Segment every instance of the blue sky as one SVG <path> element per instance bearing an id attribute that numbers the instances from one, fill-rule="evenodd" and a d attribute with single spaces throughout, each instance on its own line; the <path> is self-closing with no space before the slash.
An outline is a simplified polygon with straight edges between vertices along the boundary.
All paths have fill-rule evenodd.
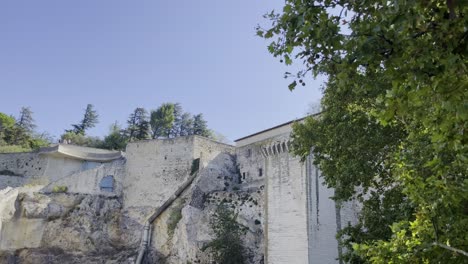
<path id="1" fill-rule="evenodd" d="M 17 115 L 21 106 L 28 106 L 32 108 L 39 131 L 47 131 L 57 137 L 73 123 L 79 122 L 87 103 L 94 104 L 100 116 L 100 123 L 87 134 L 101 136 L 106 134 L 111 123 L 117 121 L 123 125 L 135 107 L 144 107 L 149 110 L 157 108 L 162 102 L 180 102 L 185 110 L 194 114 L 202 112 L 210 127 L 232 140 L 304 115 L 308 108 L 309 103 L 318 101 L 321 95 L 319 81 L 308 80 L 308 85 L 291 92 L 287 89 L 288 80 L 283 79 L 283 73 L 291 70 L 269 54 L 266 48 L 269 42 L 255 36 L 255 25 L 267 23 L 261 15 L 274 9 L 279 10 L 283 1 L 264 0 L 212 1 L 160 1 L 82 0 L 78 1 L 48 0 L 35 1 L 16 0 L 0 2 L 0 112 Z"/>

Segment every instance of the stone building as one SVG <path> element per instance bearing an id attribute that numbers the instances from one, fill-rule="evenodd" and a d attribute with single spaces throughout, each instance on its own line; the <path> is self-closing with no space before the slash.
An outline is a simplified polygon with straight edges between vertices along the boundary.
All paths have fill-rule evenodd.
<path id="1" fill-rule="evenodd" d="M 213 237 L 208 221 L 218 203 L 228 203 L 238 215 L 238 221 L 246 227 L 245 244 L 249 263 L 269 263 L 273 264 L 292 263 L 338 263 L 337 257 L 341 251 L 334 236 L 343 226 L 356 220 L 356 211 L 352 204 L 337 205 L 332 199 L 333 190 L 323 186 L 319 171 L 313 164 L 313 156 L 303 162 L 289 153 L 292 121 L 236 140 L 235 147 L 197 136 L 190 136 L 170 139 L 137 141 L 128 144 L 125 153 L 108 151 L 60 144 L 34 153 L 0 154 L 0 194 L 0 250 L 17 250 L 21 248 L 42 248 L 62 246 L 64 250 L 78 250 L 74 258 L 78 259 L 91 252 L 96 255 L 100 248 L 83 248 L 83 244 L 90 240 L 109 242 L 109 250 L 116 250 L 115 243 L 128 250 L 128 254 L 120 257 L 131 263 L 137 259 L 136 253 L 140 251 L 147 263 L 158 263 L 162 259 L 168 263 L 210 263 L 210 254 L 201 249 Z M 88 204 L 99 201 L 99 210 L 111 210 L 118 220 L 112 221 L 95 217 L 103 229 L 113 231 L 105 235 L 89 227 L 77 238 L 65 238 L 52 230 L 51 226 L 83 230 L 81 220 L 71 226 L 70 210 L 89 214 Z M 64 205 L 62 200 L 77 199 L 83 199 L 73 205 Z M 57 189 L 67 194 L 67 198 L 58 198 Z M 145 222 L 150 231 L 145 239 Z M 150 245 L 142 250 L 142 241 Z M 120 259 L 116 263 L 127 263 Z M 57 205 L 62 211 L 57 212 Z"/>

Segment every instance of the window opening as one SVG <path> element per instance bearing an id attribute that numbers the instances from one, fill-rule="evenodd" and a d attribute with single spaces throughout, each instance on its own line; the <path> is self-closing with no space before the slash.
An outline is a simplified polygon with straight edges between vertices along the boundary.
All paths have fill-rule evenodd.
<path id="1" fill-rule="evenodd" d="M 100 182 L 100 190 L 103 191 L 109 192 L 113 192 L 114 186 L 114 179 L 112 175 L 108 175 L 108 176 L 103 177 Z"/>

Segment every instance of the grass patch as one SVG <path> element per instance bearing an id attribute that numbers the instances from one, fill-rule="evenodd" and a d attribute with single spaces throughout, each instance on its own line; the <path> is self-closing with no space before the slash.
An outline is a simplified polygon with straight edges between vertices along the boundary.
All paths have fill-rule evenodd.
<path id="1" fill-rule="evenodd" d="M 66 193 L 68 191 L 68 187 L 66 186 L 54 186 L 52 190 L 53 193 Z"/>
<path id="2" fill-rule="evenodd" d="M 171 236 L 174 234 L 175 229 L 182 218 L 182 209 L 184 206 L 185 200 L 181 200 L 174 208 L 171 212 L 167 220 L 167 223 L 168 235 Z"/>

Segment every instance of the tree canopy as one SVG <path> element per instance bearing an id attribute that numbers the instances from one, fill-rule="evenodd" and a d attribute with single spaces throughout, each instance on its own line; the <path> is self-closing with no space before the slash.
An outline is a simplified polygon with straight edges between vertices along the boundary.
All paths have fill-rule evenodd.
<path id="1" fill-rule="evenodd" d="M 323 87 L 324 96 L 322 100 L 323 112 L 318 116 L 307 118 L 305 122 L 294 126 L 294 152 L 304 158 L 311 153 L 314 157 L 314 161 L 320 168 L 327 184 L 336 189 L 336 201 L 343 201 L 357 199 L 364 205 L 358 225 L 344 229 L 342 241 L 351 250 L 342 257 L 346 262 L 401 263 L 468 263 L 468 239 L 466 231 L 468 224 L 468 166 L 466 129 L 468 114 L 467 96 L 468 92 L 468 22 L 467 17 L 468 5 L 466 1 L 408 1 L 404 0 L 386 1 L 352 1 L 332 0 L 304 1 L 286 0 L 281 13 L 272 12 L 264 16 L 272 22 L 269 28 L 258 27 L 257 35 L 273 40 L 267 49 L 284 64 L 300 63 L 300 70 L 294 73 L 286 72 L 285 77 L 294 78 L 288 88 L 292 90 L 300 84 L 305 86 L 308 77 L 326 76 L 327 80 Z"/>
<path id="2" fill-rule="evenodd" d="M 171 103 L 162 104 L 157 110 L 151 111 L 150 122 L 152 133 L 152 138 L 154 139 L 160 137 L 169 137 L 173 131 L 175 116 L 174 118 L 174 113 L 175 105 Z M 177 111 L 181 111 L 181 108 L 178 107 Z"/>
<path id="3" fill-rule="evenodd" d="M 33 116 L 32 110 L 28 107 L 21 107 L 19 115 L 17 119 L 12 116 L 9 116 L 3 113 L 0 113 L 0 153 L 7 152 L 24 152 L 33 150 L 43 146 L 50 144 L 51 140 L 50 136 L 46 133 L 37 133 L 35 129 L 36 125 Z"/>

